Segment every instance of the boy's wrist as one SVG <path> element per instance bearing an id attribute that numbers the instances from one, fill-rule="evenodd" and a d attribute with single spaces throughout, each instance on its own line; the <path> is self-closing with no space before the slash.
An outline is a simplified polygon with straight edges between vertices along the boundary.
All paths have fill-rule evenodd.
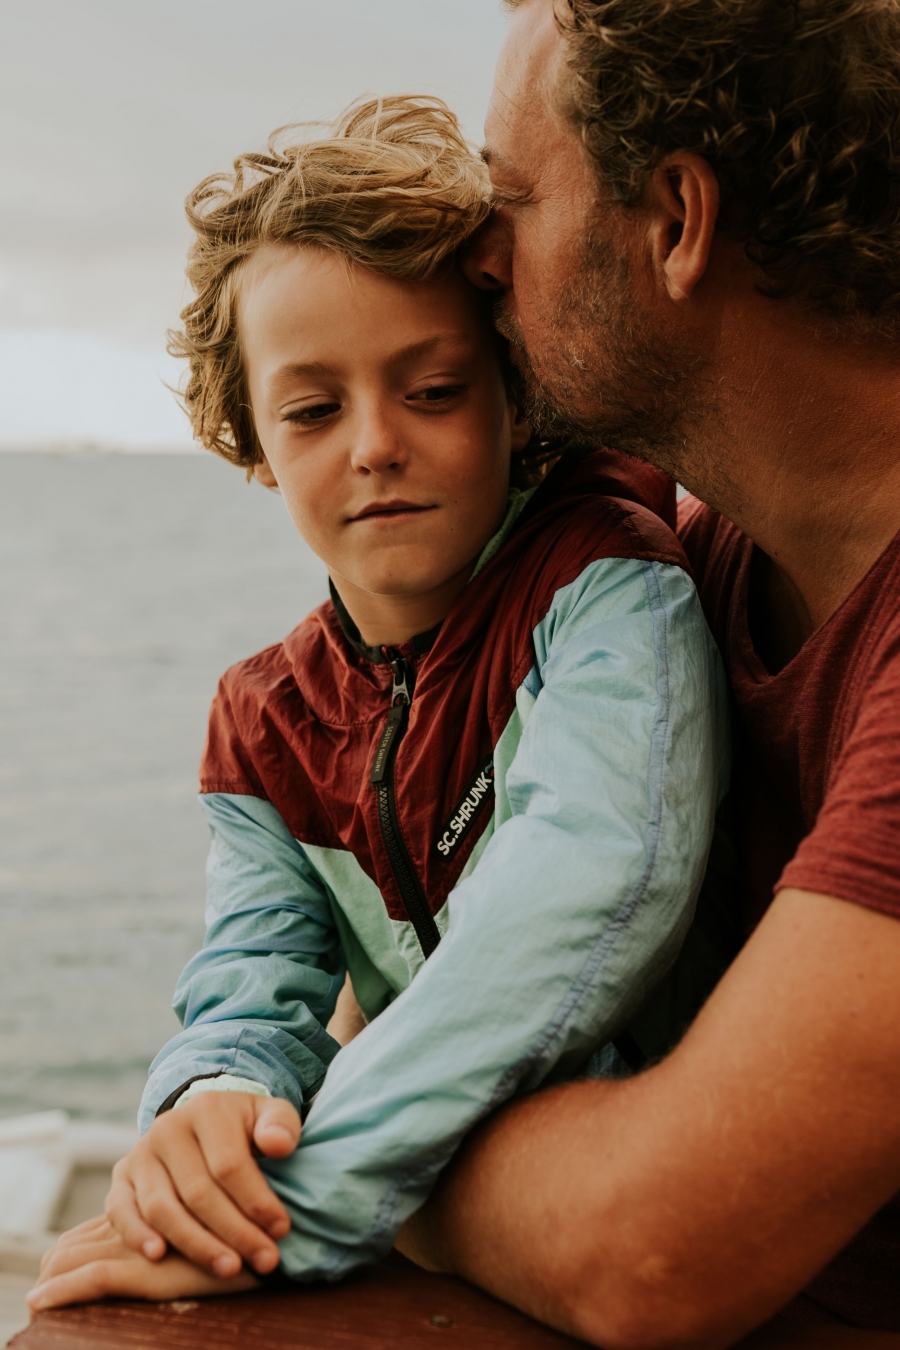
<path id="1" fill-rule="evenodd" d="M 180 1104 L 189 1097 L 193 1097 L 204 1091 L 235 1091 L 248 1092 L 254 1095 L 269 1097 L 274 1096 L 267 1087 L 256 1080 L 231 1075 L 223 1070 L 215 1073 L 200 1075 L 190 1078 L 183 1083 L 164 1100 L 156 1111 L 154 1116 L 159 1117 Z"/>
<path id="2" fill-rule="evenodd" d="M 176 1109 L 188 1101 L 206 1092 L 240 1092 L 262 1097 L 271 1098 L 272 1094 L 267 1086 L 255 1080 L 237 1076 L 223 1072 L 218 1075 L 199 1078 L 192 1081 L 178 1097 L 173 1104 L 173 1109 Z"/>

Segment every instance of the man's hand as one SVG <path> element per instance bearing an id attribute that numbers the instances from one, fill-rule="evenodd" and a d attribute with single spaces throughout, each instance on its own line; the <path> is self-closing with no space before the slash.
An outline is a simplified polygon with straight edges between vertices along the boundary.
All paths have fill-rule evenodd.
<path id="1" fill-rule="evenodd" d="M 102 1216 L 87 1222 L 63 1235 L 55 1247 L 43 1256 L 38 1283 L 27 1298 L 32 1313 L 67 1304 L 91 1301 L 110 1296 L 164 1301 L 181 1297 L 236 1293 L 256 1287 L 258 1281 L 246 1270 L 229 1280 L 219 1280 L 175 1253 L 156 1263 L 127 1247 L 108 1219 Z"/>
<path id="2" fill-rule="evenodd" d="M 124 1159 L 116 1165 L 106 1207 L 107 1216 L 127 1247 L 153 1262 L 164 1259 L 168 1243 L 183 1256 L 221 1281 L 236 1277 L 244 1262 L 262 1275 L 275 1269 L 280 1259 L 276 1242 L 287 1234 L 291 1225 L 287 1211 L 267 1183 L 254 1158 L 252 1146 L 266 1157 L 281 1158 L 291 1154 L 299 1143 L 301 1125 L 297 1111 L 288 1101 L 242 1093 L 209 1091 L 160 1116 Z"/>

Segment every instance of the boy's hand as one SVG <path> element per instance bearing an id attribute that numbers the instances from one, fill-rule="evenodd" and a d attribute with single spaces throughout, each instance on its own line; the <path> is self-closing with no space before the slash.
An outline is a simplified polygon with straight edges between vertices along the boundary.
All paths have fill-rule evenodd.
<path id="1" fill-rule="evenodd" d="M 291 1227 L 288 1213 L 266 1181 L 253 1156 L 251 1144 L 265 1157 L 287 1157 L 298 1145 L 301 1127 L 298 1113 L 287 1100 L 255 1096 L 247 1093 L 210 1091 L 160 1116 L 115 1169 L 105 1212 L 127 1246 L 153 1262 L 166 1256 L 167 1242 L 181 1254 L 219 1279 L 235 1277 L 243 1262 L 262 1275 L 275 1269 L 281 1257 L 275 1240 L 285 1237 Z"/>
<path id="2" fill-rule="evenodd" d="M 91 1301 L 109 1296 L 155 1300 L 167 1300 L 185 1297 L 233 1293 L 257 1287 L 257 1280 L 246 1270 L 230 1280 L 220 1280 L 173 1252 L 161 1261 L 153 1262 L 127 1247 L 108 1219 L 102 1216 L 85 1223 L 63 1235 L 55 1247 L 43 1256 L 38 1284 L 27 1297 L 31 1313 L 67 1304 Z"/>

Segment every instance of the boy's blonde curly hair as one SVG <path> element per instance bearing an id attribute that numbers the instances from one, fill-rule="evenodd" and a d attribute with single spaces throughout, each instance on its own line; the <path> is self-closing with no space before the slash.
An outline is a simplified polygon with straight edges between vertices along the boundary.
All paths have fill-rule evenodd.
<path id="1" fill-rule="evenodd" d="M 487 217 L 490 185 L 482 161 L 465 141 L 455 116 L 440 99 L 424 95 L 357 100 L 327 128 L 320 123 L 284 127 L 271 136 L 266 153 L 244 153 L 234 163 L 234 173 L 206 178 L 187 198 L 186 213 L 195 234 L 186 272 L 196 298 L 181 312 L 182 330 L 169 333 L 169 352 L 189 361 L 189 377 L 181 395 L 198 442 L 249 471 L 262 458 L 245 384 L 236 313 L 241 265 L 260 247 L 276 243 L 327 247 L 349 261 L 388 275 L 412 280 L 433 277 Z"/>

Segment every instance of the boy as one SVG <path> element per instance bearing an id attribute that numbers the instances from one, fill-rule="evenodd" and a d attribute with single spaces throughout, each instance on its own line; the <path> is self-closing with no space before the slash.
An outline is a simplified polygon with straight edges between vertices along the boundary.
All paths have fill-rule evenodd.
<path id="1" fill-rule="evenodd" d="M 227 672 L 214 702 L 200 780 L 211 831 L 206 944 L 181 977 L 175 1001 L 185 1029 L 156 1057 L 140 1112 L 144 1138 L 118 1168 L 107 1211 L 127 1247 L 159 1261 L 168 1244 L 225 1280 L 281 1269 L 295 1279 L 334 1278 L 384 1253 L 472 1125 L 509 1096 L 579 1070 L 599 1046 L 606 1071 L 623 1070 L 613 1040 L 634 1065 L 678 1036 L 684 1012 L 667 1011 L 658 1041 L 632 1020 L 675 959 L 693 915 L 723 780 L 716 658 L 677 542 L 640 496 L 660 506 L 668 490 L 653 472 L 603 453 L 564 453 L 538 486 L 511 487 L 529 441 L 483 301 L 462 278 L 453 257 L 487 212 L 483 174 L 448 111 L 435 100 L 403 98 L 357 105 L 328 138 L 238 160 L 234 178 L 201 183 L 187 205 L 197 236 L 189 273 L 197 294 L 175 348 L 192 363 L 186 401 L 199 439 L 280 489 L 296 527 L 329 568 L 332 597 L 285 640 Z M 47 1268 L 39 1306 L 97 1294 L 84 1273 L 101 1238 L 88 1236 L 81 1257 Z M 342 1051 L 326 1030 L 347 971 L 367 1028 Z M 173 1296 L 145 1276 L 130 1291 Z M 260 1152 L 270 1191 L 250 1154 Z"/>

